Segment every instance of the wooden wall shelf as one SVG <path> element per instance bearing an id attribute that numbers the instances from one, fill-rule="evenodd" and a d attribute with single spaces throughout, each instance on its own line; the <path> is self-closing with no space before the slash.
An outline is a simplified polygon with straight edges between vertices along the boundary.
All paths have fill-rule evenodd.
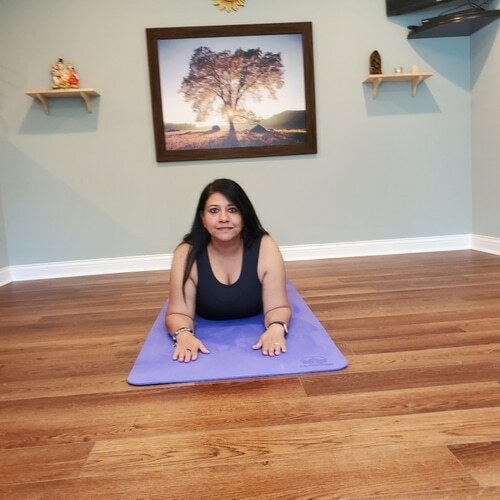
<path id="1" fill-rule="evenodd" d="M 416 96 L 417 88 L 422 81 L 432 76 L 432 73 L 424 72 L 417 72 L 413 73 L 402 73 L 380 74 L 370 74 L 362 83 L 372 85 L 372 96 L 375 100 L 377 96 L 378 90 L 381 84 L 385 82 L 394 82 L 409 81 L 411 84 L 412 97 Z"/>
<path id="2" fill-rule="evenodd" d="M 49 98 L 56 98 L 81 97 L 85 104 L 87 111 L 91 114 L 92 108 L 90 98 L 94 96 L 99 96 L 99 93 L 95 89 L 89 88 L 72 88 L 70 89 L 61 89 L 41 90 L 27 91 L 26 94 L 40 102 L 45 113 L 49 114 Z"/>

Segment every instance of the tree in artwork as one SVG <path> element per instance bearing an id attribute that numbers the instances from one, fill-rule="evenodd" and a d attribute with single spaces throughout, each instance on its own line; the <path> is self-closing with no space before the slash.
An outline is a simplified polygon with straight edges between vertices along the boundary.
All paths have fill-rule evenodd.
<path id="1" fill-rule="evenodd" d="M 257 102 L 261 101 L 264 95 L 276 99 L 277 92 L 284 84 L 284 69 L 280 53 L 263 52 L 259 48 L 244 50 L 240 48 L 234 51 L 226 50 L 219 52 L 215 52 L 206 47 L 200 47 L 195 49 L 190 60 L 188 75 L 183 78 L 180 90 L 187 102 L 191 102 L 197 121 L 204 121 L 211 113 L 216 112 L 226 120 L 228 124 L 229 133 L 235 133 L 235 124 L 246 122 L 257 122 L 258 118 L 251 109 L 251 100 Z"/>

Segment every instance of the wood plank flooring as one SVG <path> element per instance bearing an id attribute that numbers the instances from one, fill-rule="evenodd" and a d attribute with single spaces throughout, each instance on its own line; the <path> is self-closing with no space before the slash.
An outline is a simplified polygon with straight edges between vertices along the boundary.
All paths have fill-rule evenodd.
<path id="1" fill-rule="evenodd" d="M 141 387 L 128 386 L 126 379 L 148 331 L 167 296 L 169 272 L 148 272 L 11 283 L 0 288 L 0 499 L 338 499 L 500 499 L 500 257 L 473 251 L 458 251 L 286 263 L 288 276 L 348 359 L 350 367 L 338 372 L 214 382 Z"/>

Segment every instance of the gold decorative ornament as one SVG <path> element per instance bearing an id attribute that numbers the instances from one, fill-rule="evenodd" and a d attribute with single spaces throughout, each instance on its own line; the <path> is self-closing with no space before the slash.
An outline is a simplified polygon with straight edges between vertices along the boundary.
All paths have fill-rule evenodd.
<path id="1" fill-rule="evenodd" d="M 245 6 L 245 0 L 214 0 L 213 2 L 214 6 L 218 6 L 220 10 L 224 10 L 228 12 L 236 11 L 240 6 Z"/>

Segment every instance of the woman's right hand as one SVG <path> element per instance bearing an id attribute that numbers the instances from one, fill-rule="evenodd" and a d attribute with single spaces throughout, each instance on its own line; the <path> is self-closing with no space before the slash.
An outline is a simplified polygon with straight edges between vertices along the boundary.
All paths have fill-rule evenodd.
<path id="1" fill-rule="evenodd" d="M 177 340 L 172 359 L 181 362 L 187 362 L 194 361 L 197 359 L 199 351 L 205 354 L 209 354 L 209 351 L 203 343 L 199 339 L 189 332 L 183 332 L 177 335 Z"/>

